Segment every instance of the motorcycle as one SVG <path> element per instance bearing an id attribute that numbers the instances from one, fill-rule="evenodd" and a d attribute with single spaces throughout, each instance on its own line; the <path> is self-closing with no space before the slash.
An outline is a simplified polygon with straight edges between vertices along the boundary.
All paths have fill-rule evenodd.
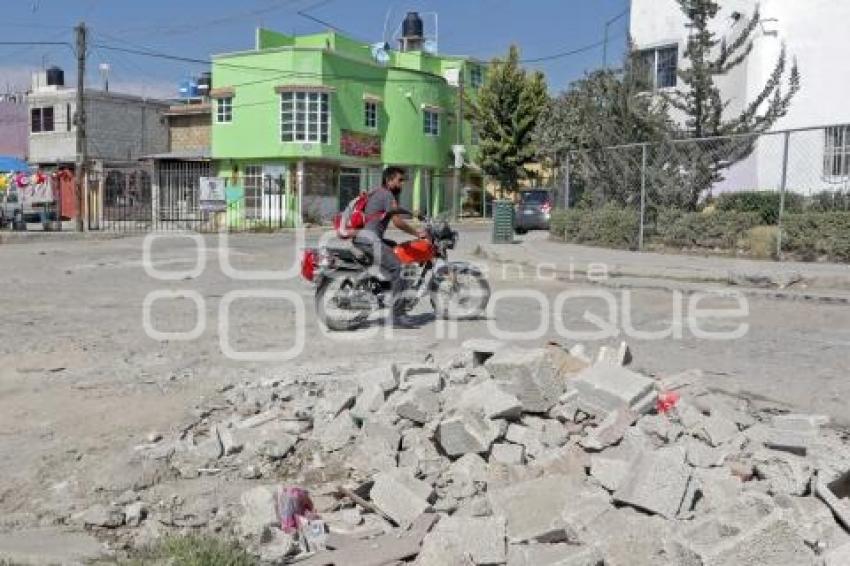
<path id="1" fill-rule="evenodd" d="M 459 235 L 447 222 L 424 218 L 424 229 L 426 237 L 396 245 L 392 250 L 402 265 L 402 276 L 405 281 L 405 289 L 400 307 L 403 312 L 411 312 L 427 294 L 437 317 L 452 320 L 479 318 L 486 310 L 491 292 L 487 279 L 478 268 L 467 262 L 452 262 L 448 260 L 448 252 L 456 247 Z M 304 250 L 301 260 L 301 276 L 316 285 L 315 301 L 318 317 L 327 328 L 336 331 L 351 331 L 364 326 L 371 314 L 388 306 L 391 283 L 383 278 L 373 266 L 373 257 L 359 248 L 353 246 L 312 248 Z M 410 214 L 405 211 L 395 211 L 400 214 Z"/>

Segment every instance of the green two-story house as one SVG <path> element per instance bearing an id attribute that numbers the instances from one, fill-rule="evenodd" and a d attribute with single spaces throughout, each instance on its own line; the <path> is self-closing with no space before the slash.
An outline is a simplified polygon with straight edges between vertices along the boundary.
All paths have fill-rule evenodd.
<path id="1" fill-rule="evenodd" d="M 281 214 L 287 224 L 326 221 L 361 191 L 379 185 L 382 168 L 390 164 L 406 167 L 408 179 L 401 204 L 407 208 L 431 214 L 451 209 L 451 198 L 458 198 L 453 188 L 454 146 L 461 135 L 467 161 L 475 157 L 475 132 L 467 121 L 459 133 L 456 116 L 460 83 L 471 99 L 483 81 L 484 66 L 467 58 L 434 55 L 421 49 L 421 42 L 411 41 L 398 51 L 359 42 L 332 31 L 307 36 L 289 36 L 259 28 L 254 50 L 214 56 L 211 96 L 213 100 L 212 156 L 220 174 L 233 187 L 243 192 L 244 218 L 277 221 Z"/>

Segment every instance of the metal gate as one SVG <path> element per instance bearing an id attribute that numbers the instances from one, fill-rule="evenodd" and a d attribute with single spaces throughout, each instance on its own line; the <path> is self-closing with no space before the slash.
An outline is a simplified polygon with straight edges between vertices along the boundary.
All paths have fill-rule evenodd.
<path id="1" fill-rule="evenodd" d="M 89 182 L 99 184 L 101 188 L 102 200 L 98 207 L 90 206 L 90 210 L 99 210 L 100 221 L 99 225 L 102 230 L 125 232 L 147 231 L 151 229 L 152 221 L 152 188 L 151 171 L 141 168 L 107 168 L 100 172 L 89 175 Z"/>

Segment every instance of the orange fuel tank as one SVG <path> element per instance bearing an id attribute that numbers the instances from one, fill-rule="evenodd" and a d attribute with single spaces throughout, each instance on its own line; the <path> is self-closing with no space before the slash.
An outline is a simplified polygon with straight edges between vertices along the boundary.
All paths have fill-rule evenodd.
<path id="1" fill-rule="evenodd" d="M 420 263 L 424 263 L 433 259 L 434 253 L 432 244 L 427 240 L 423 239 L 407 241 L 395 247 L 394 251 L 399 260 L 403 264 Z"/>

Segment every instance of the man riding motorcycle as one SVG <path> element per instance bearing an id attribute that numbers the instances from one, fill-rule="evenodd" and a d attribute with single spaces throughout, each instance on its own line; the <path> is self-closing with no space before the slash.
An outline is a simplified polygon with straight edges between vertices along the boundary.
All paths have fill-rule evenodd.
<path id="1" fill-rule="evenodd" d="M 401 210 L 397 202 L 405 181 L 404 170 L 398 167 L 390 166 L 383 171 L 381 187 L 369 193 L 364 211 L 366 222 L 364 228 L 359 231 L 352 242 L 355 247 L 371 255 L 375 265 L 380 269 L 382 276 L 391 282 L 390 300 L 391 312 L 395 325 L 409 325 L 410 321 L 403 309 L 404 303 L 401 299 L 405 289 L 401 263 L 393 251 L 396 243 L 383 238 L 390 222 L 398 229 L 418 238 L 427 238 L 427 233 L 412 226 L 397 213 Z"/>

